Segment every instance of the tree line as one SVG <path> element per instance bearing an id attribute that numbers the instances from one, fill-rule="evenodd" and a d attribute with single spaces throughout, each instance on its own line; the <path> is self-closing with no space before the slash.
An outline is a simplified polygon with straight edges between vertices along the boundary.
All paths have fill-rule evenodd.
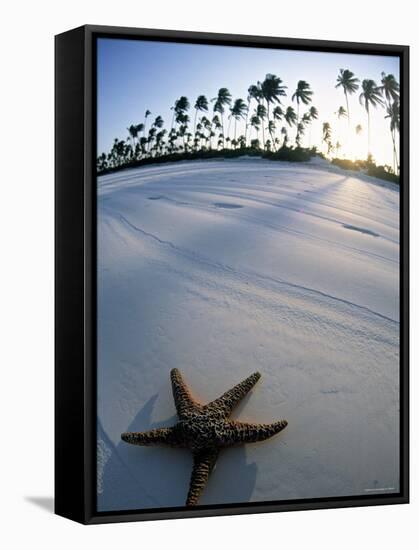
<path id="1" fill-rule="evenodd" d="M 145 111 L 143 121 L 128 127 L 128 136 L 125 140 L 115 138 L 110 152 L 100 154 L 97 159 L 98 172 L 137 164 L 146 159 L 158 159 L 193 153 L 195 158 L 201 153 L 230 151 L 275 153 L 285 149 L 302 149 L 303 140 L 313 121 L 319 118 L 319 111 L 312 103 L 314 93 L 309 83 L 300 79 L 290 97 L 290 104 L 286 105 L 287 87 L 279 76 L 268 73 L 263 80 L 249 86 L 245 100 L 241 98 L 234 99 L 228 89 L 224 87 L 219 89 L 216 97 L 210 99 L 200 94 L 192 105 L 186 96 L 179 97 L 171 108 L 172 112 L 170 128 L 166 128 L 162 116 L 158 115 L 153 119 L 150 109 Z M 340 105 L 336 113 L 338 119 L 347 119 L 348 130 L 359 135 L 364 130 L 360 124 L 352 129 L 350 114 L 350 97 L 358 93 L 359 101 L 365 110 L 367 119 L 368 145 L 367 158 L 371 159 L 371 110 L 380 107 L 384 109 L 384 117 L 388 119 L 393 147 L 393 166 L 387 168 L 396 175 L 398 171 L 398 155 L 397 146 L 400 129 L 400 87 L 394 75 L 382 73 L 379 85 L 372 79 L 359 80 L 350 69 L 340 69 L 335 86 L 343 91 L 346 107 Z M 322 147 L 327 156 L 339 155 L 343 145 L 338 141 L 334 141 L 331 123 L 326 121 L 322 125 Z M 292 143 L 289 134 L 292 127 L 296 132 Z M 238 136 L 237 127 L 240 120 L 244 123 Z"/>

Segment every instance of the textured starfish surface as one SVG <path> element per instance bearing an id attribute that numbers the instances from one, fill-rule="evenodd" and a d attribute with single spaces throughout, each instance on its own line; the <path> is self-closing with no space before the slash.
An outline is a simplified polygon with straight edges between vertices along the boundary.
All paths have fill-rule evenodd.
<path id="1" fill-rule="evenodd" d="M 287 425 L 287 420 L 282 420 L 268 424 L 251 424 L 228 419 L 234 408 L 252 388 L 261 377 L 260 373 L 256 372 L 215 400 L 205 405 L 198 403 L 192 396 L 178 369 L 172 369 L 171 374 L 172 390 L 179 421 L 175 426 L 167 428 L 159 428 L 144 432 L 128 432 L 121 434 L 122 440 L 128 443 L 138 445 L 168 445 L 174 447 L 191 449 L 193 456 L 193 468 L 186 503 L 187 507 L 197 504 L 215 464 L 221 449 L 242 444 L 259 442 L 267 439 L 283 430 Z"/>

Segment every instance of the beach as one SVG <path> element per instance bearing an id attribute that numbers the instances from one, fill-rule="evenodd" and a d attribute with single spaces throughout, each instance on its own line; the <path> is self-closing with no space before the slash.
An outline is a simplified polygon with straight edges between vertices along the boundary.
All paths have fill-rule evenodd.
<path id="1" fill-rule="evenodd" d="M 173 425 L 176 418 L 169 377 L 170 369 L 178 367 L 198 398 L 205 404 L 257 370 L 263 376 L 232 417 L 251 422 L 271 422 L 285 417 L 289 424 L 285 431 L 266 442 L 223 451 L 199 503 L 216 504 L 391 493 L 399 489 L 399 186 L 337 168 L 320 159 L 304 163 L 273 162 L 252 157 L 232 160 L 185 161 L 123 170 L 98 177 L 98 511 L 183 506 L 193 461 L 190 452 L 167 448 L 142 448 L 121 442 L 120 433 Z"/>

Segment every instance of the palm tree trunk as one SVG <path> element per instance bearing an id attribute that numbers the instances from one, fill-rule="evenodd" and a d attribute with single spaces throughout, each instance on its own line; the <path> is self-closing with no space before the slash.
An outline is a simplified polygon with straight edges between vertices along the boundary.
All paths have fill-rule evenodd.
<path id="1" fill-rule="evenodd" d="M 391 131 L 393 146 L 393 166 L 394 174 L 398 175 L 397 174 L 398 170 L 397 156 L 397 152 L 395 140 L 395 129 Z"/>
<path id="2" fill-rule="evenodd" d="M 248 120 L 248 116 L 250 108 L 250 101 L 248 101 L 246 116 L 245 123 L 245 148 L 247 145 L 247 136 Z"/>
<path id="3" fill-rule="evenodd" d="M 272 145 L 272 147 L 273 151 L 277 151 L 276 150 L 274 137 L 271 130 L 270 133 Z M 269 107 L 270 103 L 271 102 L 267 101 L 267 105 L 268 121 L 268 127 L 269 129 L 270 115 L 270 111 Z"/>
<path id="4" fill-rule="evenodd" d="M 345 94 L 346 104 L 347 109 L 348 127 L 349 133 L 350 131 L 350 117 L 349 106 L 348 97 L 346 89 L 344 90 Z M 350 141 L 350 137 L 348 134 L 348 138 Z M 348 153 L 349 152 L 345 153 L 348 154 Z"/>
<path id="5" fill-rule="evenodd" d="M 348 126 L 349 128 L 350 126 L 350 118 L 349 107 L 348 98 L 346 90 L 345 91 L 345 95 L 347 110 Z"/>
<path id="6" fill-rule="evenodd" d="M 224 126 L 224 122 L 222 113 L 220 113 L 221 123 L 222 127 L 223 143 L 223 150 L 225 147 L 225 139 Z"/>
<path id="7" fill-rule="evenodd" d="M 228 127 L 227 134 L 228 139 L 230 136 L 231 118 L 232 119 L 231 115 L 230 114 Z"/>
<path id="8" fill-rule="evenodd" d="M 299 102 L 297 98 L 297 128 L 296 141 L 296 145 L 299 140 L 299 108 Z M 298 148 L 298 145 L 297 146 Z"/>
<path id="9" fill-rule="evenodd" d="M 196 121 L 197 117 L 198 109 L 195 110 L 194 125 L 194 133 L 193 131 L 194 141 L 196 137 Z"/>
<path id="10" fill-rule="evenodd" d="M 368 154 L 367 161 L 371 153 L 370 148 L 370 113 L 368 108 L 367 112 L 368 120 Z"/>
<path id="11" fill-rule="evenodd" d="M 172 132 L 174 127 L 175 115 L 175 111 L 173 110 L 172 122 L 171 123 L 171 128 L 170 132 Z"/>
<path id="12" fill-rule="evenodd" d="M 391 130 L 391 118 L 390 121 L 390 128 L 393 146 L 393 168 L 394 174 L 397 174 L 398 163 L 397 162 L 397 154 L 395 140 L 395 128 Z M 387 112 L 389 111 L 390 107 L 390 102 L 386 101 Z"/>

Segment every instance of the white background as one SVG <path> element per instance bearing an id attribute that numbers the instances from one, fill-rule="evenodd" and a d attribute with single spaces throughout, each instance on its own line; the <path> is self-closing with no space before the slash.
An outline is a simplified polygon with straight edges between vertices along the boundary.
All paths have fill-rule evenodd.
<path id="1" fill-rule="evenodd" d="M 315 549 L 412 548 L 417 537 L 418 497 L 418 472 L 415 468 L 418 446 L 416 424 L 417 402 L 412 405 L 412 505 L 325 511 L 318 511 L 83 527 L 52 514 L 53 476 L 53 58 L 53 35 L 85 23 L 328 39 L 411 44 L 411 98 L 418 99 L 417 15 L 414 11 L 415 3 L 409 0 L 392 3 L 381 0 L 338 2 L 334 0 L 303 0 L 285 3 L 277 0 L 260 2 L 163 0 L 156 2 L 94 0 L 82 1 L 16 1 L 3 3 L 0 57 L 0 144 L 1 158 L 0 243 L 1 257 L 0 284 L 2 380 L 0 406 L 1 437 L 0 470 L 0 543 L 3 548 L 112 548 L 168 547 L 173 548 L 226 548 L 228 544 L 245 548 L 305 548 Z M 411 192 L 413 214 L 418 201 L 417 182 L 417 102 L 411 102 L 412 167 Z M 418 311 L 418 297 L 414 283 L 412 293 L 412 394 L 416 388 L 415 361 L 418 351 L 414 339 Z M 418 275 L 417 240 L 419 223 L 412 215 L 412 282 Z"/>

